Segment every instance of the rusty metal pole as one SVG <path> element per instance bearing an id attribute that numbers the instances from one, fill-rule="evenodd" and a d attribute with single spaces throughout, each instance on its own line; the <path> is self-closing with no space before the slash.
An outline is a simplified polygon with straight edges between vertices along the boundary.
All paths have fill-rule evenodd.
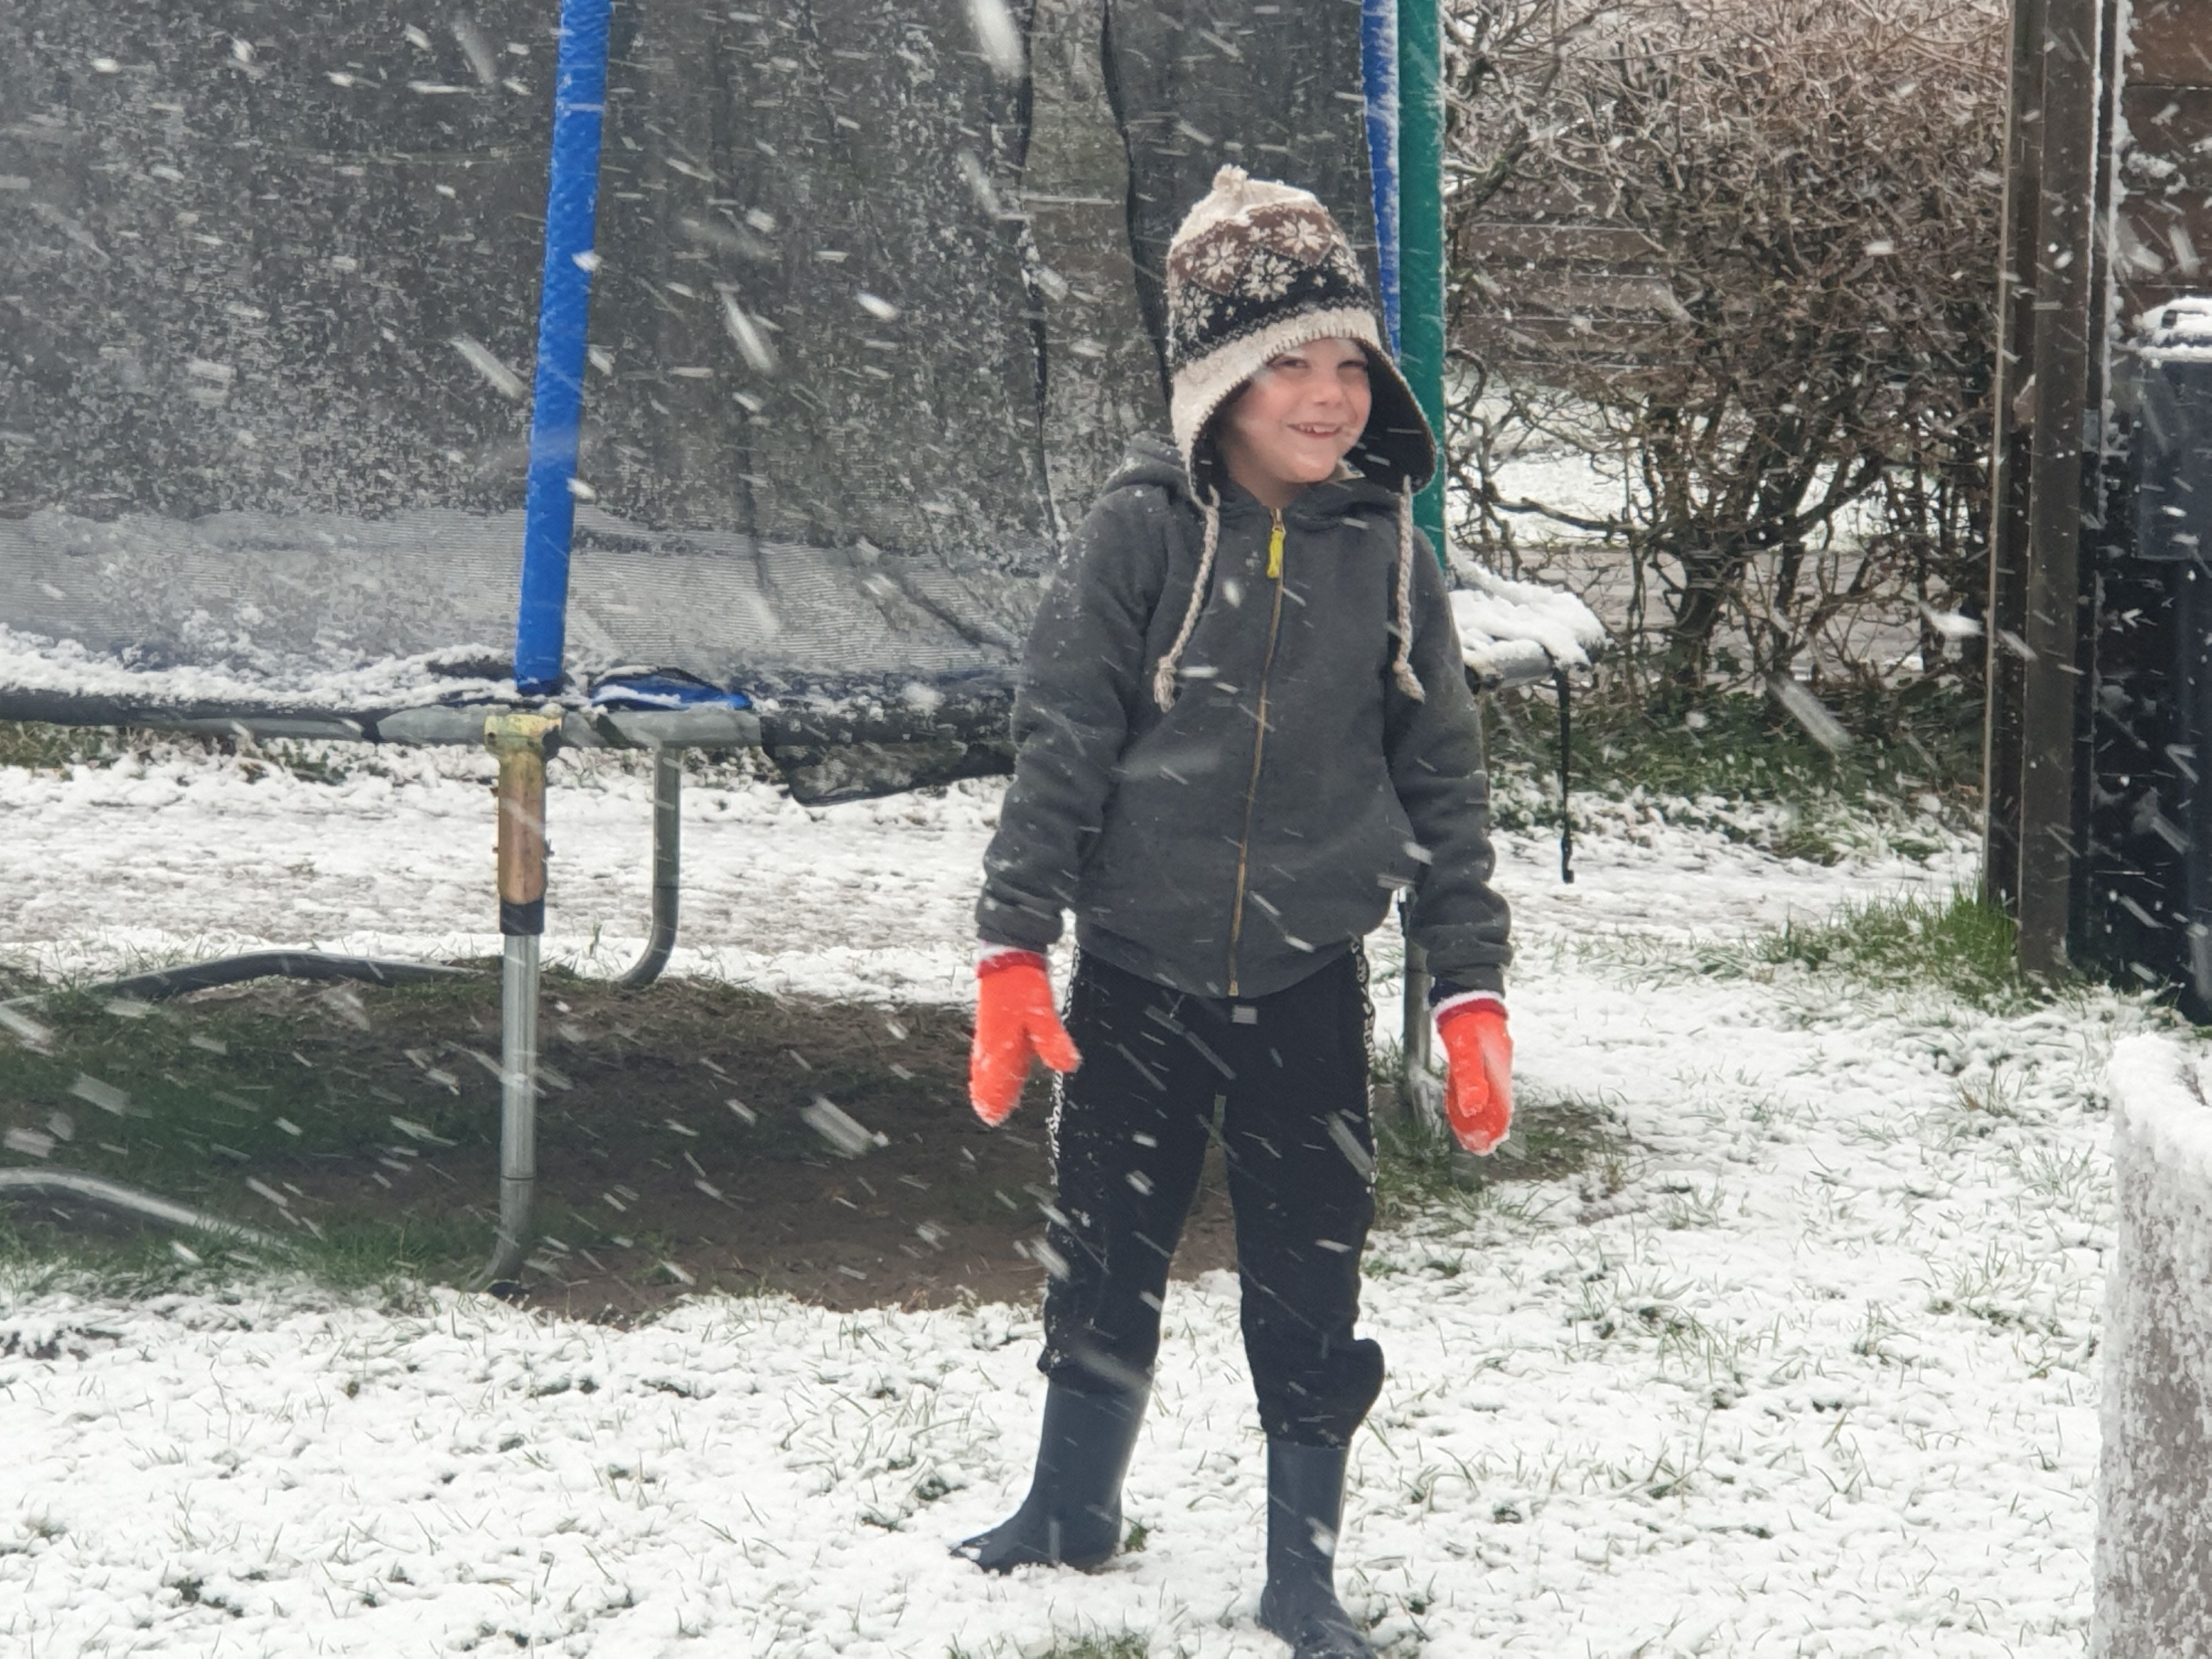
<path id="1" fill-rule="evenodd" d="M 536 1176 L 535 1139 L 540 952 L 546 888 L 545 786 L 548 752 L 556 744 L 560 717 L 528 713 L 497 713 L 486 718 L 485 743 L 498 758 L 496 858 L 501 928 L 505 945 L 501 985 L 501 1102 L 499 1221 L 492 1260 L 476 1281 L 477 1289 L 495 1289 L 514 1284 L 527 1255 Z"/>
<path id="2" fill-rule="evenodd" d="M 1429 995 L 1432 981 L 1422 948 L 1414 943 L 1401 918 L 1401 936 L 1405 939 L 1401 1015 L 1401 1047 L 1404 1072 L 1399 1091 L 1399 1108 L 1404 1121 L 1413 1126 L 1441 1121 L 1441 1092 L 1429 1069 L 1432 1055 L 1432 1033 Z"/>
<path id="3" fill-rule="evenodd" d="M 2050 0 L 2044 53 L 2041 161 L 2035 246 L 2033 428 L 2030 463 L 2025 662 L 2021 697 L 2019 960 L 2027 972 L 2052 975 L 2063 971 L 2075 855 L 2076 750 L 2083 429 L 2090 368 L 2092 225 L 2094 202 L 2100 11 L 2097 0 Z"/>

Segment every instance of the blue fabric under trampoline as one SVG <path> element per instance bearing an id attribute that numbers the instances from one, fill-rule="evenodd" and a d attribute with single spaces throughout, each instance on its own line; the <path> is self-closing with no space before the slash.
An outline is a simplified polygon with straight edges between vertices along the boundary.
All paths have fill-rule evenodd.
<path id="1" fill-rule="evenodd" d="M 740 691 L 726 690 L 685 677 L 665 672 L 613 675 L 593 687 L 589 702 L 592 708 L 627 710 L 676 709 L 717 706 L 740 708 L 751 708 L 751 700 Z"/>

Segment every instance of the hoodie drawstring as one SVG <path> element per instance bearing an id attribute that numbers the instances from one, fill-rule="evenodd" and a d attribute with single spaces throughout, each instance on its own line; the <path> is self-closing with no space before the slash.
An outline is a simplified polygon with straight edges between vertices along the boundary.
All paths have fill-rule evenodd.
<path id="1" fill-rule="evenodd" d="M 1210 489 L 1201 508 L 1204 524 L 1200 556 L 1191 595 L 1177 635 L 1155 670 L 1152 688 L 1155 702 L 1164 713 L 1172 708 L 1176 696 L 1176 681 L 1181 660 L 1203 610 L 1218 550 L 1221 509 L 1218 493 Z M 1410 479 L 1403 481 L 1398 512 L 1398 559 L 1395 604 L 1397 640 L 1392 670 L 1395 683 L 1404 695 L 1415 702 L 1425 702 L 1425 692 L 1412 665 L 1410 655 L 1413 636 L 1411 591 L 1415 547 L 1413 508 L 1413 491 Z"/>
<path id="2" fill-rule="evenodd" d="M 1393 666 L 1394 679 L 1401 690 L 1414 702 L 1425 702 L 1425 690 L 1411 664 L 1410 653 L 1413 633 L 1411 614 L 1411 591 L 1415 544 L 1413 532 L 1413 487 L 1409 477 L 1402 480 L 1398 517 L 1399 554 L 1395 603 L 1398 640 Z"/>
<path id="3" fill-rule="evenodd" d="M 1152 687 L 1155 702 L 1164 713 L 1170 709 L 1176 699 L 1176 678 L 1181 659 L 1203 609 L 1217 552 L 1219 534 L 1220 514 L 1218 492 L 1210 489 L 1202 507 L 1204 525 L 1200 557 L 1189 602 L 1176 640 L 1156 668 Z"/>

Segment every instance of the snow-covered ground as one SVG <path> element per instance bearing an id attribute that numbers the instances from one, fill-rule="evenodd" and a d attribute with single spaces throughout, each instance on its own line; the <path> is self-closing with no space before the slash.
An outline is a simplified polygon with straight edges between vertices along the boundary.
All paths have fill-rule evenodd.
<path id="1" fill-rule="evenodd" d="M 1832 869 L 1783 862 L 1674 811 L 1593 804 L 1571 889 L 1544 835 L 1500 840 L 1522 950 L 1512 994 L 1523 1110 L 1573 1099 L 1615 1113 L 1626 1144 L 1612 1165 L 1376 1237 L 1364 1322 L 1389 1354 L 1390 1381 L 1356 1449 L 1340 1575 L 1395 1655 L 2076 1655 L 2087 1646 L 2097 1308 L 2110 1226 L 2100 1074 L 2110 1042 L 2151 1017 L 2104 993 L 2009 1016 L 1825 976 L 1704 973 L 1695 946 L 1905 890 L 1942 894 L 1966 872 L 1962 850 L 1923 862 L 1874 851 Z M 0 1648 L 30 1655 L 548 1652 L 635 1655 L 1036 1656 L 1084 1634 L 1135 1633 L 1159 1656 L 1279 1654 L 1256 1626 L 1264 1472 L 1226 1279 L 1175 1289 L 1158 1386 L 1127 1495 L 1147 1544 L 1097 1575 L 981 1576 L 945 1546 L 1010 1509 L 1025 1483 L 1040 1395 L 1030 1308 L 836 1316 L 772 1299 L 693 1302 L 635 1331 L 564 1323 L 444 1292 L 398 1310 L 272 1286 L 133 1303 L 0 1290 Z M 491 823 L 481 761 L 400 757 L 337 787 L 183 757 L 59 775 L 0 771 L 0 955 L 70 972 L 273 939 L 410 954 L 489 949 Z M 811 814 L 755 786 L 688 795 L 685 969 L 843 994 L 957 997 L 969 956 L 967 909 L 996 790 L 983 786 Z M 616 967 L 642 932 L 648 811 L 642 775 L 598 760 L 560 768 L 553 805 L 555 949 Z"/>

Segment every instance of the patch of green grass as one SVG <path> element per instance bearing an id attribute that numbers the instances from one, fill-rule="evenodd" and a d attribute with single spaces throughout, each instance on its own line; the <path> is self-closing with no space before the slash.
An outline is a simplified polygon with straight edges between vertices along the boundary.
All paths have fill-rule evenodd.
<path id="1" fill-rule="evenodd" d="M 1999 908 L 1971 893 L 1955 892 L 1945 900 L 1910 894 L 1844 907 L 1823 922 L 1791 922 L 1739 945 L 1705 948 L 1698 956 L 1699 965 L 1710 973 L 1732 977 L 1778 966 L 1848 977 L 1862 985 L 1937 988 L 1975 1006 L 1993 1009 L 2016 1008 L 2037 999 L 2039 988 L 2022 975 L 2016 962 L 2014 923 Z"/>
<path id="2" fill-rule="evenodd" d="M 1085 1636 L 1070 1642 L 1060 1642 L 1036 1656 L 1034 1659 L 1146 1659 L 1150 1645 L 1145 1638 L 1126 1632 L 1106 1637 Z M 987 1659 L 984 1650 L 970 1649 L 957 1641 L 946 1649 L 946 1659 Z"/>
<path id="3" fill-rule="evenodd" d="M 1409 1219 L 1442 1201 L 1486 1194 L 1507 1184 L 1554 1181 L 1592 1169 L 1601 1173 L 1623 1162 L 1624 1144 L 1610 1114 L 1601 1105 L 1572 1097 L 1553 1101 L 1518 1100 L 1512 1132 L 1504 1146 L 1483 1158 L 1462 1151 L 1448 1127 L 1423 1117 L 1409 1117 L 1393 1109 L 1379 1114 L 1376 1123 L 1376 1219 L 1385 1225 Z"/>
<path id="4" fill-rule="evenodd" d="M 1850 739 L 1832 751 L 1765 694 L 1715 690 L 1670 702 L 1638 696 L 1616 677 L 1577 690 L 1572 705 L 1573 786 L 1578 793 L 1713 800 L 1761 809 L 1755 822 L 1718 818 L 1714 826 L 1737 836 L 1756 836 L 1777 854 L 1833 864 L 1862 839 L 1869 814 L 1891 820 L 1886 839 L 1897 850 L 1913 856 L 1939 850 L 1939 842 L 1913 832 L 1911 819 L 1925 820 L 1923 797 L 1933 798 L 1937 817 L 1957 828 L 1978 809 L 1981 705 L 1954 686 L 1923 683 L 1888 694 L 1862 692 L 1828 697 L 1826 703 Z M 1551 828 L 1557 819 L 1557 708 L 1553 694 L 1547 687 L 1498 694 L 1486 700 L 1496 821 L 1508 830 Z"/>
<path id="5" fill-rule="evenodd" d="M 241 1275 L 293 1271 L 334 1291 L 377 1292 L 386 1309 L 414 1310 L 423 1305 L 422 1286 L 457 1277 L 485 1254 L 485 1230 L 446 1231 L 418 1224 L 387 1228 L 352 1222 L 326 1231 L 326 1237 L 285 1238 L 277 1250 L 186 1230 L 140 1229 L 64 1200 L 58 1208 L 70 1218 L 66 1228 L 40 1224 L 41 1218 L 0 1209 L 0 1282 L 21 1296 L 64 1291 L 80 1296 L 135 1300 L 176 1291 L 205 1291 L 236 1282 Z"/>
<path id="6" fill-rule="evenodd" d="M 268 763 L 304 781 L 332 785 L 343 784 L 352 775 L 362 750 L 362 745 L 307 744 L 281 740 L 262 746 L 261 756 Z"/>
<path id="7" fill-rule="evenodd" d="M 133 1299 L 190 1288 L 198 1282 L 244 1265 L 228 1255 L 225 1243 L 191 1233 L 155 1235 L 150 1231 L 87 1234 L 75 1230 L 62 1237 L 49 1237 L 47 1229 L 16 1225 L 19 1206 L 0 1206 L 0 1284 L 21 1295 L 35 1296 L 58 1291 Z"/>
<path id="8" fill-rule="evenodd" d="M 1034 1659 L 1146 1659 L 1151 1649 L 1147 1638 L 1137 1633 L 1126 1631 L 1109 1635 L 1091 1634 L 1056 1643 L 1053 1647 L 1036 1656 Z M 956 1643 L 946 1650 L 946 1659 L 985 1659 L 982 1654 Z"/>
<path id="9" fill-rule="evenodd" d="M 51 771 L 80 764 L 106 766 L 134 755 L 146 760 L 162 749 L 192 755 L 237 757 L 248 779 L 258 779 L 273 769 L 309 782 L 341 784 L 356 771 L 379 768 L 374 756 L 358 744 L 316 744 L 277 740 L 258 744 L 226 733 L 191 732 L 131 726 L 76 726 L 40 722 L 0 720 L 0 766 Z"/>
<path id="10" fill-rule="evenodd" d="M 1839 750 L 1826 748 L 1771 696 L 1752 692 L 1713 690 L 1673 702 L 1640 698 L 1617 679 L 1578 690 L 1571 705 L 1575 774 L 1589 787 L 1642 787 L 1655 793 L 1718 793 L 1751 799 L 1787 799 L 1808 787 L 1882 793 L 1923 789 L 1940 794 L 1979 789 L 1982 705 L 1954 686 L 1919 682 L 1894 693 L 1824 694 L 1823 701 L 1851 739 Z M 1492 699 L 1492 763 L 1555 775 L 1557 762 L 1556 706 L 1546 688 L 1498 694 Z"/>
<path id="11" fill-rule="evenodd" d="M 0 765 L 49 770 L 78 763 L 113 758 L 128 749 L 127 734 L 114 727 L 59 726 L 40 722 L 0 720 Z"/>
<path id="12" fill-rule="evenodd" d="M 382 1160 L 419 1163 L 426 1150 L 486 1145 L 490 1115 L 404 1061 L 367 1071 L 361 1054 L 330 1039 L 367 1023 L 358 990 L 337 985 L 300 996 L 283 1017 L 246 1000 L 143 1006 L 70 991 L 43 998 L 34 1010 L 46 1041 L 0 1042 L 0 1103 L 15 1152 L 42 1146 L 50 1158 L 282 1237 L 279 1255 L 207 1235 L 149 1233 L 69 1199 L 18 1202 L 0 1212 L 0 1260 L 18 1273 L 62 1272 L 120 1290 L 152 1290 L 191 1278 L 203 1262 L 299 1267 L 334 1287 L 361 1288 L 455 1277 L 485 1249 L 486 1228 L 453 1215 L 382 1217 L 368 1207 L 316 1203 L 298 1185 L 337 1167 L 365 1173 Z M 400 988 L 382 994 L 452 1017 L 488 994 L 479 981 Z M 248 1177 L 286 1196 L 290 1210 L 256 1195 Z"/>

